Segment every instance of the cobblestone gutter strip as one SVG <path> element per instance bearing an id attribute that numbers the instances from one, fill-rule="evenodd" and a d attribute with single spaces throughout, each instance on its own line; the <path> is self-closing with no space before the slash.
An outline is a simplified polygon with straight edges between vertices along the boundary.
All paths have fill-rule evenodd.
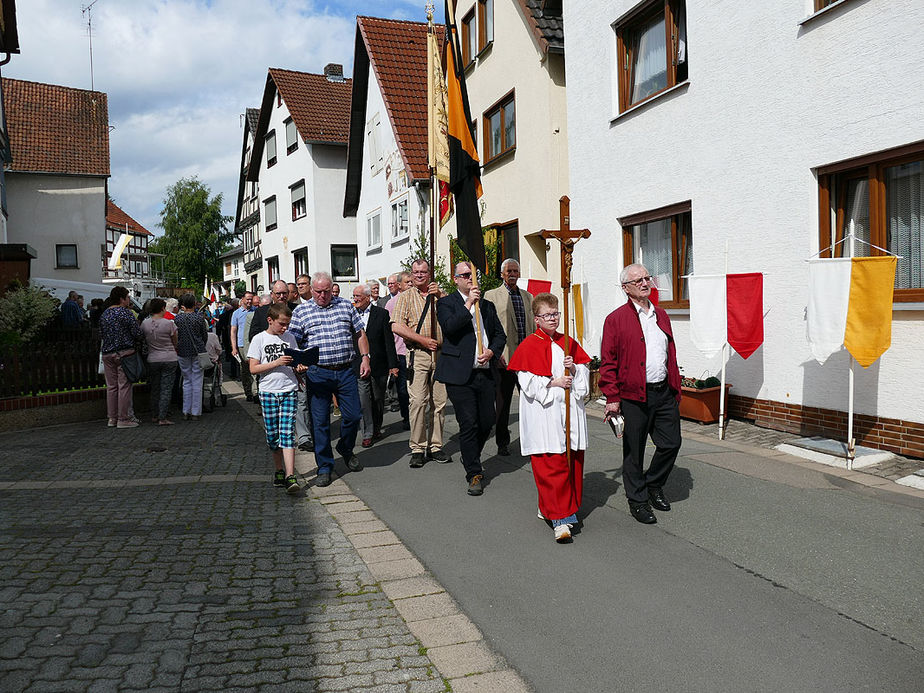
<path id="1" fill-rule="evenodd" d="M 459 608 L 453 599 L 399 539 L 350 489 L 341 478 L 325 488 L 310 487 L 310 494 L 319 500 L 338 523 L 387 596 L 393 603 L 426 654 L 450 685 L 453 693 L 528 693 L 529 688 L 524 680 L 487 646 L 480 631 Z"/>

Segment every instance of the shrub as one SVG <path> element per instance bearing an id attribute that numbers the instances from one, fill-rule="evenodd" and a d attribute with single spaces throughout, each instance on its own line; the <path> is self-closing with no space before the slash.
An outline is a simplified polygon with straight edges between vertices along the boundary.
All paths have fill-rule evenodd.
<path id="1" fill-rule="evenodd" d="M 28 343 L 55 315 L 59 303 L 42 287 L 21 285 L 6 293 L 0 300 L 0 342 L 5 344 Z"/>

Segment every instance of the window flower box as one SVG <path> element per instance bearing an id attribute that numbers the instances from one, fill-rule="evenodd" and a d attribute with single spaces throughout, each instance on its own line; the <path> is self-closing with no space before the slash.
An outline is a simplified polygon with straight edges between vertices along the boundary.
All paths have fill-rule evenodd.
<path id="1" fill-rule="evenodd" d="M 682 378 L 681 386 L 680 416 L 704 424 L 716 423 L 719 418 L 721 383 L 717 378 L 712 377 L 705 380 L 696 380 L 692 378 Z M 728 392 L 733 385 L 727 383 L 725 386 L 726 390 L 726 416 L 727 414 Z"/>

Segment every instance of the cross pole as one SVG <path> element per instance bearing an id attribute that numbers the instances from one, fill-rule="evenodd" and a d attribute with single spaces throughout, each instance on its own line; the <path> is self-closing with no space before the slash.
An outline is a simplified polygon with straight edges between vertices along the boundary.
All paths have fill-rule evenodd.
<path id="1" fill-rule="evenodd" d="M 570 198 L 563 195 L 560 199 L 560 228 L 555 230 L 541 230 L 541 236 L 546 239 L 556 239 L 560 242 L 561 260 L 561 286 L 563 291 L 564 317 L 565 356 L 570 355 L 570 327 L 569 310 L 571 291 L 571 273 L 573 261 L 572 257 L 574 246 L 580 239 L 589 237 L 591 233 L 588 229 L 572 230 L 570 226 Z M 570 387 L 565 390 L 565 418 L 566 458 L 568 462 L 573 492 L 573 465 L 570 446 Z"/>

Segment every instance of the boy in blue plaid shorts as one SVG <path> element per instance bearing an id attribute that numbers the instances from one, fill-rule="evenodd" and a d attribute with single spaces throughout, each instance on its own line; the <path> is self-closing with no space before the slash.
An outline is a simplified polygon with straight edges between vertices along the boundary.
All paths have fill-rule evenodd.
<path id="1" fill-rule="evenodd" d="M 307 370 L 306 366 L 298 366 L 293 370 L 291 357 L 284 354 L 284 349 L 298 349 L 294 336 L 286 332 L 291 319 L 291 309 L 284 303 L 276 303 L 269 307 L 267 329 L 254 337 L 247 352 L 251 374 L 261 375 L 259 382 L 259 396 L 264 420 L 267 442 L 272 452 L 274 467 L 274 486 L 286 488 L 287 492 L 294 494 L 299 493 L 300 487 L 294 471 L 295 429 L 298 382 L 295 372 Z"/>

